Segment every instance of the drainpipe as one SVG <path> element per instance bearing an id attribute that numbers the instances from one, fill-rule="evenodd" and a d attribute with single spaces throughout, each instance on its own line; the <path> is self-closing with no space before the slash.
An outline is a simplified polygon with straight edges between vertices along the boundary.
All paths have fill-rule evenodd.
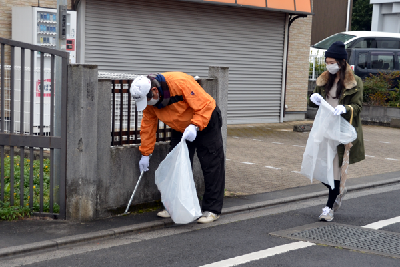
<path id="1" fill-rule="evenodd" d="M 352 0 L 348 0 L 347 11 L 347 16 L 346 27 L 346 31 L 349 31 L 350 14 L 351 4 Z"/>
<path id="2" fill-rule="evenodd" d="M 283 121 L 285 105 L 285 98 L 286 92 L 285 94 L 286 88 L 287 60 L 288 49 L 288 45 L 289 25 L 289 14 L 286 14 L 285 31 L 284 47 L 283 62 L 283 69 L 282 82 L 281 101 L 280 123 L 284 122 Z"/>

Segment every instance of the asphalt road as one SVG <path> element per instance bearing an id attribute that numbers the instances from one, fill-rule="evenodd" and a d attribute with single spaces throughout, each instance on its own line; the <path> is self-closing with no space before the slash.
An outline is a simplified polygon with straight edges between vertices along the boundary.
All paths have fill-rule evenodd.
<path id="1" fill-rule="evenodd" d="M 318 222 L 318 218 L 327 198 L 316 198 L 252 211 L 222 216 L 219 220 L 212 224 L 202 225 L 194 223 L 187 225 L 179 225 L 155 231 L 131 235 L 125 235 L 118 238 L 104 240 L 47 251 L 37 252 L 27 255 L 1 259 L 0 266 L 82 266 L 86 267 L 97 266 L 139 266 L 143 267 L 166 266 L 199 266 L 203 267 L 250 266 L 400 266 L 400 258 L 379 255 L 375 250 L 367 253 L 345 248 L 339 244 L 333 246 L 316 244 L 320 242 L 311 242 L 307 243 L 292 239 L 271 235 L 272 233 Z M 359 229 L 363 226 L 379 221 L 400 216 L 400 210 L 398 206 L 400 190 L 400 184 L 397 184 L 348 193 L 340 211 L 336 213 L 334 221 L 323 225 L 335 224 L 355 226 Z M 400 223 L 395 223 L 375 231 L 386 231 L 390 233 L 400 233 Z M 290 251 L 277 254 L 281 246 L 296 246 Z M 297 248 L 297 244 L 308 245 L 303 248 Z M 360 238 L 360 244 L 364 239 Z"/>

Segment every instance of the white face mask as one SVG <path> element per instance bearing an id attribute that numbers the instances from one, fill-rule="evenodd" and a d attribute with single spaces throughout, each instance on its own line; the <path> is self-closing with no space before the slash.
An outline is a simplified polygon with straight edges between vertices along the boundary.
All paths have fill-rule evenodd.
<path id="1" fill-rule="evenodd" d="M 337 63 L 333 63 L 335 64 L 330 64 L 326 65 L 327 70 L 332 74 L 336 74 L 339 70 L 340 69 Z"/>
<path id="2" fill-rule="evenodd" d="M 152 105 L 152 106 L 156 104 L 159 100 L 159 96 L 157 99 L 152 98 L 150 101 L 147 101 L 147 105 Z"/>

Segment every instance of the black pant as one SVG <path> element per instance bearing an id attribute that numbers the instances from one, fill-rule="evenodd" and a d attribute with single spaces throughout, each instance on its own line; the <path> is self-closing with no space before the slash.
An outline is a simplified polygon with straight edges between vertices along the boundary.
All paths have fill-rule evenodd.
<path id="1" fill-rule="evenodd" d="M 328 199 L 326 206 L 327 206 L 332 209 L 334 203 L 337 197 L 340 193 L 340 180 L 334 180 L 335 186 L 336 187 L 332 190 L 330 186 L 330 185 L 323 183 L 329 190 L 329 194 Z"/>
<path id="2" fill-rule="evenodd" d="M 186 141 L 188 147 L 190 160 L 193 168 L 193 159 L 196 148 L 197 150 L 197 155 L 200 161 L 201 167 L 203 172 L 205 187 L 202 203 L 202 210 L 212 212 L 216 214 L 220 214 L 222 209 L 225 185 L 225 165 L 223 143 L 221 131 L 222 123 L 221 111 L 217 106 L 214 110 L 206 128 L 198 132 L 196 139 L 192 142 Z M 172 130 L 170 147 L 170 151 L 181 141 L 182 133 Z"/>

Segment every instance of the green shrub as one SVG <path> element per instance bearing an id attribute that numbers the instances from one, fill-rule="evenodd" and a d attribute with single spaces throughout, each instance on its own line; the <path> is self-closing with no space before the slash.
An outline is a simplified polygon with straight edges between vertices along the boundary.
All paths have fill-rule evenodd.
<path id="1" fill-rule="evenodd" d="M 20 219 L 25 217 L 29 217 L 32 213 L 32 212 L 29 207 L 13 206 L 9 205 L 11 204 L 6 202 L 7 203 L 0 202 L 0 220 L 15 220 Z"/>
<path id="2" fill-rule="evenodd" d="M 395 79 L 400 77 L 400 71 L 396 71 L 394 72 L 379 72 L 378 75 L 372 75 L 371 73 L 369 77 L 365 78 L 364 83 L 363 102 L 369 105 L 376 106 L 397 106 L 400 97 L 398 88 L 393 88 L 395 83 Z M 390 88 L 393 91 L 389 91 Z"/>
<path id="3" fill-rule="evenodd" d="M 326 69 L 326 65 L 323 57 L 323 60 L 320 59 L 322 58 L 315 58 L 315 78 L 319 77 Z M 311 61 L 309 64 L 309 76 L 312 77 L 313 69 L 313 64 Z"/>
<path id="4" fill-rule="evenodd" d="M 10 206 L 11 198 L 10 200 L 11 182 L 11 163 L 10 165 L 11 158 L 7 155 L 4 160 L 4 176 L 5 180 L 4 191 L 4 201 L 0 206 L 0 220 L 11 220 L 31 214 L 31 212 L 40 212 L 40 160 L 33 160 L 33 204 L 32 211 L 29 207 L 30 195 L 30 159 L 24 159 L 24 166 L 20 167 L 20 156 L 14 156 L 14 184 L 13 182 L 14 190 L 14 205 Z M 43 159 L 43 212 L 50 212 L 50 159 Z M 24 203 L 23 207 L 19 207 L 20 201 L 20 173 L 22 170 L 24 179 L 23 183 L 23 203 Z M 59 204 L 53 204 L 53 213 L 59 213 Z M 54 188 L 54 195 L 57 195 L 58 188 Z M 0 189 L 1 191 L 1 184 Z"/>

